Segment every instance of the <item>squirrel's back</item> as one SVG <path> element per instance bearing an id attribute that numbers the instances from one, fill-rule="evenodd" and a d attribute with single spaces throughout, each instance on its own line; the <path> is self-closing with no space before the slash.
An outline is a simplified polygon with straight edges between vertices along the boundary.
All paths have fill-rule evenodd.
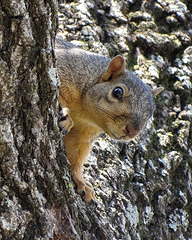
<path id="1" fill-rule="evenodd" d="M 94 85 L 97 80 L 101 75 L 101 74 L 107 67 L 110 61 L 110 59 L 104 56 L 103 56 L 90 52 L 84 50 L 79 48 L 73 44 L 69 42 L 65 41 L 61 35 L 57 35 L 56 43 L 57 63 L 58 68 L 60 75 L 60 77 L 64 77 L 63 81 L 65 82 L 69 82 L 74 81 L 75 84 L 80 88 L 87 88 L 90 86 Z"/>

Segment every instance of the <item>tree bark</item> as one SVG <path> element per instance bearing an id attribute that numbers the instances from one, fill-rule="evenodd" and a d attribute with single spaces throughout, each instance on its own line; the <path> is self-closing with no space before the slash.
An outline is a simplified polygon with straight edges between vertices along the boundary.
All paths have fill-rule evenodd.
<path id="1" fill-rule="evenodd" d="M 1 0 L 0 5 L 0 168 L 0 239 L 7 240 L 33 239 L 90 240 L 111 240 L 120 239 L 124 240 L 183 239 L 192 239 L 192 169 L 192 149 L 191 78 L 192 74 L 191 45 L 191 32 L 192 12 L 190 0 L 173 2 L 163 0 L 115 1 L 111 0 L 105 1 L 99 0 L 61 1 L 59 17 L 60 26 L 67 40 L 75 42 L 92 50 L 113 57 L 118 54 L 123 55 L 132 69 L 151 86 L 162 85 L 166 90 L 156 99 L 157 105 L 153 125 L 148 125 L 138 142 L 118 143 L 104 136 L 97 140 L 89 157 L 84 176 L 94 184 L 99 205 L 97 207 L 86 204 L 74 190 L 74 185 L 70 177 L 69 164 L 66 158 L 62 137 L 58 128 L 58 97 L 59 83 L 54 52 L 54 44 L 57 27 L 58 6 L 56 0 Z"/>
<path id="2" fill-rule="evenodd" d="M 33 1 L 27 0 L 2 0 L 0 4 L 0 46 L 1 50 L 0 55 L 0 103 L 0 160 L 1 164 L 0 173 L 0 239 L 52 239 L 61 236 L 64 240 L 65 238 L 60 231 L 60 226 L 65 222 L 66 228 L 65 232 L 68 237 L 74 235 L 77 240 L 75 228 L 71 230 L 67 235 L 67 224 L 72 226 L 69 210 L 65 202 L 70 201 L 69 191 L 71 185 L 67 183 L 69 179 L 68 166 L 64 152 L 63 142 L 58 127 L 58 93 L 59 83 L 55 63 L 55 56 L 53 51 L 57 25 L 57 2 L 51 0 L 45 1 L 37 0 Z M 64 214 L 64 219 L 60 216 Z"/>

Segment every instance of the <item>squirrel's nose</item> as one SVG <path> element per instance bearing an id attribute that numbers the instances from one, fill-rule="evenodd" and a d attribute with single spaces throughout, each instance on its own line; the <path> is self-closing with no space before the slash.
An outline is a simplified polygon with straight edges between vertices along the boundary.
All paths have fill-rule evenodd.
<path id="1" fill-rule="evenodd" d="M 134 138 L 139 132 L 139 130 L 131 126 L 129 126 L 127 125 L 124 130 L 123 133 L 125 134 L 130 138 Z"/>

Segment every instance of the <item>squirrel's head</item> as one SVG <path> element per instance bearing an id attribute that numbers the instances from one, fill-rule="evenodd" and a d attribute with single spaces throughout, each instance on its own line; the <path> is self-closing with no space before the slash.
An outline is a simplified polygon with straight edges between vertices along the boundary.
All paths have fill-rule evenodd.
<path id="1" fill-rule="evenodd" d="M 155 108 L 154 97 L 164 89 L 160 87 L 152 90 L 137 77 L 129 71 L 125 69 L 125 60 L 121 56 L 117 56 L 111 60 L 105 72 L 101 76 L 98 80 L 96 84 L 85 94 L 85 103 L 91 117 L 93 123 L 101 128 L 111 137 L 118 140 L 129 140 L 135 137 L 145 126 L 147 122 L 152 115 Z"/>

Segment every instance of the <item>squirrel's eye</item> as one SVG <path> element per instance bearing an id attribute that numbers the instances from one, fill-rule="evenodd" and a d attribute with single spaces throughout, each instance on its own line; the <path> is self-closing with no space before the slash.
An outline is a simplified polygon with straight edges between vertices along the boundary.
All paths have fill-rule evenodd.
<path id="1" fill-rule="evenodd" d="M 120 100 L 122 100 L 123 94 L 123 89 L 120 87 L 116 87 L 112 92 L 112 96 L 117 99 Z"/>

